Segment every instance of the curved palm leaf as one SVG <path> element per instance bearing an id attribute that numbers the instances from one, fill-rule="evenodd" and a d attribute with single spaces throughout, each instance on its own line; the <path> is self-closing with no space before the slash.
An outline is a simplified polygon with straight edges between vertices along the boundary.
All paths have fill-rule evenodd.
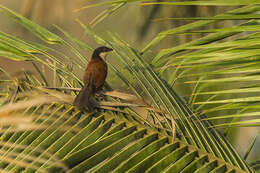
<path id="1" fill-rule="evenodd" d="M 124 172 L 128 171 L 133 172 L 142 172 L 146 170 L 149 172 L 159 172 L 164 171 L 168 172 L 177 171 L 192 172 L 196 170 L 202 171 L 217 170 L 221 169 L 225 172 L 233 171 L 238 172 L 244 172 L 237 168 L 214 156 L 179 139 L 173 139 L 167 135 L 163 135 L 157 131 L 136 122 L 130 122 L 126 119 L 124 114 L 102 113 L 86 114 L 78 121 L 78 117 L 81 113 L 69 105 L 59 104 L 41 104 L 36 107 L 28 107 L 28 109 L 22 111 L 25 117 L 32 117 L 34 124 L 38 126 L 34 129 L 29 128 L 15 132 L 10 131 L 11 127 L 3 132 L 2 137 L 2 157 L 8 158 L 10 153 L 17 153 L 11 160 L 6 159 L 2 160 L 0 166 L 3 171 L 18 172 L 59 172 L 83 172 L 87 171 L 92 172 Z"/>

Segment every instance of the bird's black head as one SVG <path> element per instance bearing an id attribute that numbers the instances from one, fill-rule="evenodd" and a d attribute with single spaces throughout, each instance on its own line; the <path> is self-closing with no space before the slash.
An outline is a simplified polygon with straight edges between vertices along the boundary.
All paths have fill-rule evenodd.
<path id="1" fill-rule="evenodd" d="M 103 46 L 101 47 L 99 47 L 95 49 L 93 53 L 92 58 L 104 58 L 106 55 L 106 53 L 112 51 L 113 49 Z"/>

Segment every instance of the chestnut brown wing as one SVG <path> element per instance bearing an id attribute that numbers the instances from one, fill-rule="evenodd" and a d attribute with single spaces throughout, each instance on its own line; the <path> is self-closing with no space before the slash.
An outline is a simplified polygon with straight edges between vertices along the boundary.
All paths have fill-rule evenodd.
<path id="1" fill-rule="evenodd" d="M 94 59 L 90 61 L 84 73 L 83 77 L 83 81 L 85 85 L 92 85 L 95 89 L 96 91 L 100 89 L 101 89 L 104 84 L 107 74 L 107 66 L 105 62 L 101 59 L 97 58 L 99 59 Z"/>

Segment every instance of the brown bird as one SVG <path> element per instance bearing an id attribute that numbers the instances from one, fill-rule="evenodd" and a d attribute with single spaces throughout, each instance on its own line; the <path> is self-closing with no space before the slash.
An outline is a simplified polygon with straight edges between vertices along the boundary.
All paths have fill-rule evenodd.
<path id="1" fill-rule="evenodd" d="M 94 106 L 93 102 L 91 102 L 91 97 L 93 97 L 96 92 L 102 89 L 103 86 L 107 75 L 107 65 L 104 59 L 106 56 L 107 52 L 112 51 L 113 49 L 103 46 L 95 49 L 92 55 L 91 61 L 88 64 L 83 75 L 83 80 L 84 86 L 76 97 L 73 103 L 73 105 L 77 106 L 80 110 L 85 110 L 89 111 L 93 110 Z"/>

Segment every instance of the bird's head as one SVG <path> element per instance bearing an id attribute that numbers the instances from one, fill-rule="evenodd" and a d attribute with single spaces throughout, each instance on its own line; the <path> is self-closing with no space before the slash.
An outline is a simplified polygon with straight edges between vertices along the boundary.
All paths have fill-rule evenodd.
<path id="1" fill-rule="evenodd" d="M 103 46 L 101 47 L 99 47 L 95 49 L 93 53 L 92 58 L 103 58 L 103 60 L 106 56 L 108 51 L 109 52 L 113 50 L 113 49 Z"/>

